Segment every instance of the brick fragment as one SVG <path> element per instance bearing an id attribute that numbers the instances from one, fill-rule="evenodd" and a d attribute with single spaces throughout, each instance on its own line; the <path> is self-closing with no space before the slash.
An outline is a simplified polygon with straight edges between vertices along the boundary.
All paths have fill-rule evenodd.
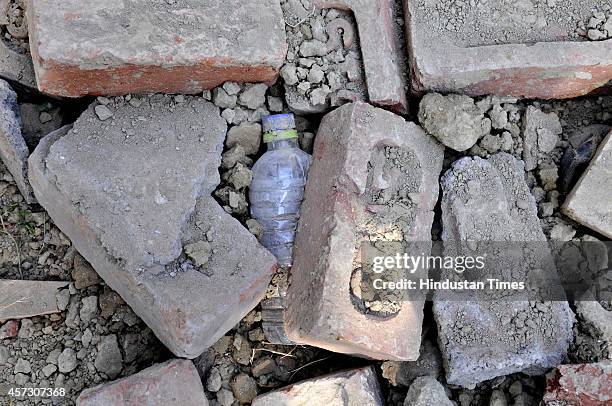
<path id="1" fill-rule="evenodd" d="M 32 59 L 29 55 L 19 53 L 9 48 L 4 41 L 0 41 L 0 77 L 7 80 L 17 83 L 28 90 L 37 90 L 37 86 Z"/>
<path id="2" fill-rule="evenodd" d="M 31 188 L 27 179 L 27 159 L 29 155 L 29 151 L 21 131 L 21 118 L 19 108 L 17 104 L 17 95 L 13 90 L 8 83 L 0 79 L 0 158 L 11 174 L 19 190 L 26 201 L 30 204 L 34 203 L 35 199 Z"/>
<path id="3" fill-rule="evenodd" d="M 478 383 L 489 379 L 518 372 L 537 374 L 557 365 L 565 358 L 569 344 L 572 340 L 573 313 L 565 301 L 545 302 L 524 300 L 519 297 L 494 297 L 454 298 L 436 290 L 434 297 L 434 315 L 438 328 L 438 339 L 445 366 L 447 383 L 473 388 Z M 477 157 L 459 159 L 442 178 L 442 208 L 443 236 L 446 256 L 466 255 L 465 241 L 471 241 L 477 248 L 489 242 L 505 242 L 494 247 L 497 251 L 495 260 L 508 265 L 512 272 L 512 281 L 527 281 L 523 268 L 540 269 L 553 273 L 554 264 L 538 219 L 536 203 L 525 181 L 523 162 L 505 153 L 499 153 L 486 160 Z M 518 248 L 523 248 L 517 243 L 526 243 L 524 248 L 533 250 L 533 256 L 519 258 L 520 263 L 512 262 Z M 441 276 L 448 279 L 454 269 Z M 481 249 L 476 255 L 486 254 Z"/>
<path id="4" fill-rule="evenodd" d="M 29 1 L 27 12 L 31 48 L 39 89 L 49 94 L 72 97 L 87 95 L 116 95 L 132 93 L 172 93 L 195 94 L 228 81 L 239 82 L 275 82 L 287 51 L 286 36 L 281 8 L 278 0 L 191 0 L 176 2 L 161 0 L 124 2 L 120 1 L 74 0 L 58 2 L 51 0 Z"/>
<path id="5" fill-rule="evenodd" d="M 398 44 L 394 24 L 392 0 L 316 0 L 315 5 L 319 8 L 333 8 L 351 10 L 355 17 L 358 26 L 360 45 L 363 61 L 370 103 L 401 112 L 407 111 L 407 103 L 404 77 L 402 72 L 401 63 L 403 44 Z"/>
<path id="6" fill-rule="evenodd" d="M 369 194 L 384 189 L 392 191 L 400 184 L 414 185 L 409 192 L 414 206 L 405 212 L 400 209 L 392 220 L 381 225 L 380 234 L 398 232 L 405 241 L 430 241 L 434 207 L 438 194 L 438 177 L 442 167 L 443 147 L 419 127 L 392 113 L 358 102 L 341 107 L 324 117 L 315 141 L 313 162 L 309 175 L 296 241 L 294 262 L 289 281 L 285 322 L 288 337 L 295 342 L 318 346 L 332 351 L 360 355 L 378 359 L 405 360 L 417 360 L 419 352 L 423 302 L 404 302 L 399 312 L 392 317 L 382 317 L 365 313 L 357 308 L 351 300 L 350 285 L 354 270 L 354 259 L 359 258 L 361 243 L 375 238 L 367 226 L 376 216 L 371 216 L 378 206 L 370 202 Z M 403 173 L 385 172 L 384 165 L 387 147 L 411 157 Z M 373 162 L 381 170 L 380 183 L 389 182 L 387 186 L 372 184 L 369 167 Z M 404 230 L 398 231 L 395 224 L 406 224 Z M 397 209 L 391 199 L 389 208 Z"/>
<path id="7" fill-rule="evenodd" d="M 34 281 L 10 280 L 0 280 L 0 320 L 27 318 L 61 312 L 58 306 L 56 297 L 59 292 L 59 290 L 68 286 L 68 282 Z"/>
<path id="8" fill-rule="evenodd" d="M 257 406 L 300 405 L 316 404 L 334 406 L 353 405 L 365 405 L 380 406 L 384 404 L 377 377 L 373 367 L 368 367 L 359 369 L 341 372 L 305 381 L 264 394 L 254 399 L 252 405 Z"/>
<path id="9" fill-rule="evenodd" d="M 597 363 L 573 365 L 561 365 L 551 375 L 547 380 L 547 389 L 543 399 L 543 404 L 548 405 L 569 405 L 592 406 L 609 405 L 612 401 L 612 361 L 607 360 Z"/>
<path id="10" fill-rule="evenodd" d="M 194 359 L 227 332 L 261 300 L 276 266 L 275 258 L 258 243 L 253 235 L 219 206 L 210 195 L 220 181 L 218 172 L 226 127 L 217 107 L 199 97 L 186 97 L 183 103 L 175 104 L 170 96 L 157 95 L 132 103 L 117 101 L 107 107 L 112 110 L 113 117 L 103 122 L 96 116 L 93 104 L 77 121 L 72 129 L 66 127 L 45 137 L 30 158 L 30 178 L 37 196 L 55 223 L 72 241 L 75 247 L 112 289 L 116 291 L 149 326 L 166 346 L 178 356 Z M 184 247 L 193 245 L 210 247 L 206 262 L 197 267 L 184 253 Z"/>
<path id="11" fill-rule="evenodd" d="M 581 96 L 597 91 L 611 92 L 612 88 L 609 83 L 612 79 L 612 41 L 579 41 L 563 38 L 575 31 L 575 16 L 569 16 L 562 21 L 571 21 L 570 26 L 560 21 L 554 22 L 550 21 L 546 29 L 534 30 L 532 26 L 524 29 L 498 29 L 497 32 L 511 38 L 493 38 L 489 35 L 473 31 L 491 26 L 490 21 L 478 21 L 490 17 L 476 8 L 464 9 L 467 14 L 462 21 L 456 20 L 454 27 L 445 17 L 450 16 L 450 11 L 441 10 L 434 24 L 430 7 L 424 7 L 420 0 L 404 0 L 412 90 L 416 93 L 431 91 L 446 93 L 454 92 L 475 96 L 491 94 L 524 98 L 561 99 Z M 513 10 L 511 20 L 520 25 L 533 18 L 532 11 Z M 567 10 L 583 9 L 585 13 L 590 14 L 590 7 L 582 3 Z M 469 39 L 460 38 L 456 30 L 465 31 Z M 520 36 L 535 33 L 536 37 L 523 40 Z M 518 38 L 512 38 L 519 31 Z"/>
<path id="12" fill-rule="evenodd" d="M 607 237 L 612 239 L 612 131 L 602 142 L 591 163 L 567 198 L 562 208 L 563 212 L 571 218 L 600 233 Z"/>
<path id="13" fill-rule="evenodd" d="M 179 405 L 190 406 L 207 406 L 208 402 L 197 370 L 191 361 L 175 359 L 164 363 L 155 365 L 136 374 L 122 379 L 100 385 L 86 390 L 81 393 L 76 402 L 77 406 L 107 406 L 111 405 L 134 406 L 146 405 L 153 406 Z"/>

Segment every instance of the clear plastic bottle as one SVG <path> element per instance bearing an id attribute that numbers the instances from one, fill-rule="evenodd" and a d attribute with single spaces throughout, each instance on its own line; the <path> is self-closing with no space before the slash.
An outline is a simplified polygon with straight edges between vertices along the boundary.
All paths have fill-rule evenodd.
<path id="1" fill-rule="evenodd" d="M 267 144 L 268 150 L 253 166 L 253 178 L 249 194 L 251 205 L 251 215 L 263 226 L 263 234 L 260 242 L 275 255 L 282 266 L 290 266 L 292 262 L 293 248 L 300 207 L 303 200 L 304 190 L 312 157 L 298 147 L 297 133 L 293 114 L 280 114 L 262 118 L 262 123 L 264 132 L 263 141 Z"/>

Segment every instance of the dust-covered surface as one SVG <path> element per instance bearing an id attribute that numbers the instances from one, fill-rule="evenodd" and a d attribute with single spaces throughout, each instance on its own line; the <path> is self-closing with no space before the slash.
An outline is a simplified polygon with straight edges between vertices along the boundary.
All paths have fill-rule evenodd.
<path id="1" fill-rule="evenodd" d="M 586 34 L 585 29 L 580 30 L 597 11 L 602 12 L 611 5 L 598 0 L 589 0 L 585 1 L 573 0 L 459 0 L 436 1 L 432 0 L 408 0 L 412 22 L 418 24 L 420 30 L 427 32 L 429 38 L 445 42 L 461 47 L 472 47 L 490 45 L 566 41 L 580 41 L 585 39 L 581 34 Z"/>
<path id="2" fill-rule="evenodd" d="M 24 386 L 67 388 L 67 397 L 44 400 L 44 404 L 71 405 L 83 389 L 135 373 L 173 356 L 120 297 L 104 283 L 39 205 L 27 205 L 6 168 L 0 163 L 0 278 L 7 279 L 69 281 L 56 299 L 61 313 L 0 323 L 0 403 L 24 405 L 41 404 L 43 399 L 9 399 L 5 395 L 9 387 Z M 341 369 L 374 364 L 386 404 L 402 406 L 411 383 L 419 376 L 433 375 L 444 387 L 447 396 L 458 405 L 537 405 L 542 398 L 545 386 L 544 376 L 515 373 L 492 378 L 469 389 L 447 383 L 439 343 L 437 328 L 430 306 L 426 306 L 420 359 L 413 362 L 378 362 L 335 354 L 313 347 L 294 345 L 272 345 L 266 334 L 266 314 L 259 305 L 196 360 L 210 404 L 227 406 L 249 403 L 258 394 Z M 479 137 L 471 148 L 459 153 L 446 148 L 445 171 L 462 156 L 488 158 L 502 150 L 521 160 L 529 148 L 533 167 L 523 173 L 537 211 L 537 219 L 547 240 L 578 240 L 603 237 L 563 216 L 560 207 L 612 125 L 612 97 L 593 97 L 564 101 L 530 101 L 485 96 L 474 100 L 485 120 L 491 120 L 491 129 Z M 227 137 L 219 173 L 221 181 L 213 195 L 223 208 L 257 236 L 261 228 L 249 215 L 248 186 L 250 169 L 265 148 L 260 142 L 260 117 L 271 112 L 288 112 L 287 98 L 282 80 L 271 87 L 228 83 L 201 96 L 217 106 L 232 135 Z M 449 26 L 443 16 L 452 12 L 452 1 L 438 14 L 428 16 L 429 26 L 425 27 L 432 35 L 456 39 L 458 44 L 474 45 L 566 39 L 574 41 L 601 38 L 590 29 L 609 35 L 605 22 L 592 8 L 607 5 L 556 1 L 530 2 L 535 8 L 524 14 L 524 3 L 505 5 L 497 19 L 467 18 Z M 612 287 L 603 285 L 598 299 L 585 306 L 569 303 L 576 316 L 567 355 L 561 363 L 595 362 L 610 358 L 610 332 L 605 328 L 612 298 Z M 72 103 L 27 95 L 18 89 L 23 134 L 31 151 L 43 135 L 75 119 L 92 101 L 80 99 Z M 213 243 L 220 240 L 212 232 L 182 242 L 185 248 L 163 277 L 172 278 L 171 272 L 184 272 L 183 264 L 205 271 L 213 255 Z M 379 149 L 371 173 L 392 173 L 411 160 L 400 149 Z M 14 37 L 2 20 L 3 34 L 11 49 L 22 49 L 28 38 L 19 38 L 18 28 L 23 25 L 19 2 L 11 2 Z M 301 147 L 310 153 L 319 122 L 319 116 L 297 116 Z M 539 304 L 509 318 L 513 331 L 529 331 L 532 316 L 541 317 L 549 305 Z M 131 96 L 114 99 L 98 98 L 95 118 L 108 127 L 114 118 L 113 105 L 130 102 Z M 400 203 L 391 213 L 409 213 L 410 199 L 398 193 L 411 188 L 401 186 L 395 194 L 372 194 L 372 201 Z M 537 16 L 511 26 L 528 28 L 508 31 L 510 36 L 501 38 L 499 24 L 514 14 Z M 287 282 L 286 271 L 273 278 L 266 298 L 280 298 Z M 490 2 L 474 1 L 475 8 L 467 0 L 459 16 L 493 15 L 483 7 Z M 536 116 L 556 114 L 562 129 L 560 134 L 554 120 L 531 122 L 527 110 L 537 110 Z M 457 339 L 472 343 L 477 333 L 467 328 L 456 328 Z M 441 210 L 437 207 L 432 236 L 440 240 L 442 232 Z M 168 105 L 186 103 L 186 96 L 169 97 Z M 543 12 L 548 24 L 544 29 L 533 28 Z M 556 25 L 555 15 L 565 31 L 557 34 L 547 29 Z M 508 308 L 499 307 L 494 314 L 509 315 Z M 475 26 L 483 36 L 466 35 Z M 401 165 L 389 164 L 391 156 L 400 158 Z M 557 331 L 544 322 L 546 333 Z M 588 27 L 592 16 L 597 18 L 593 28 Z M 278 322 L 278 311 L 269 322 Z M 392 314 L 398 308 L 382 308 Z M 352 22 L 350 15 L 337 14 Z M 533 129 L 536 137 L 525 137 Z M 381 181 L 372 175 L 370 183 Z M 457 1 L 456 13 L 462 9 Z M 286 63 L 299 63 L 299 58 Z"/>

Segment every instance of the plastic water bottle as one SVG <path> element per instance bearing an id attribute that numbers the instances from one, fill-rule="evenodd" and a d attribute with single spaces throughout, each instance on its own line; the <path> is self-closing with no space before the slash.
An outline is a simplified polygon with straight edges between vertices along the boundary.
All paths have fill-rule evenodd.
<path id="1" fill-rule="evenodd" d="M 275 255 L 282 266 L 290 266 L 292 262 L 293 247 L 299 214 L 300 207 L 303 200 L 304 190 L 312 157 L 300 149 L 298 145 L 297 133 L 293 114 L 280 114 L 264 117 L 262 123 L 264 132 L 263 140 L 267 145 L 268 151 L 253 165 L 253 179 L 250 188 L 251 215 L 262 225 L 264 231 L 260 241 L 267 249 Z"/>

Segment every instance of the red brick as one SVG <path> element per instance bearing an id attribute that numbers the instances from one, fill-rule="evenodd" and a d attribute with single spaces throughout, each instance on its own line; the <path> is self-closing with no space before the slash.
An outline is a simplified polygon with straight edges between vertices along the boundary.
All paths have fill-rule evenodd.
<path id="1" fill-rule="evenodd" d="M 186 406 L 207 406 L 208 404 L 200 378 L 196 369 L 191 361 L 175 359 L 162 364 L 155 365 L 129 377 L 94 387 L 86 390 L 81 393 L 76 402 L 77 406 L 138 406 L 142 405 L 155 406 L 177 405 Z"/>
<path id="2" fill-rule="evenodd" d="M 285 322 L 288 338 L 296 342 L 321 347 L 332 351 L 360 355 L 372 358 L 398 360 L 414 360 L 418 358 L 421 335 L 423 302 L 404 302 L 399 312 L 392 317 L 381 317 L 365 314 L 357 309 L 351 301 L 349 285 L 362 234 L 366 232 L 365 223 L 372 217 L 364 195 L 367 191 L 368 165 L 378 147 L 394 146 L 410 151 L 416 156 L 421 171 L 408 171 L 404 181 L 419 184 L 419 191 L 412 200 L 416 203 L 415 218 L 404 238 L 413 241 L 430 241 L 434 207 L 438 196 L 438 177 L 442 167 L 443 147 L 417 126 L 391 113 L 360 102 L 341 107 L 323 118 L 315 143 L 313 161 L 309 176 L 296 241 L 294 262 L 289 281 Z"/>
<path id="3" fill-rule="evenodd" d="M 416 93 L 433 91 L 445 93 L 454 92 L 474 96 L 490 94 L 528 98 L 557 99 L 578 97 L 594 92 L 610 92 L 612 88 L 609 83 L 612 79 L 612 41 L 568 41 L 546 42 L 545 37 L 536 43 L 506 43 L 498 45 L 487 44 L 466 46 L 449 34 L 438 36 L 430 21 L 419 17 L 418 0 L 404 0 L 412 90 Z M 576 27 L 562 27 L 570 30 Z M 474 33 L 473 38 L 479 37 Z"/>
<path id="4" fill-rule="evenodd" d="M 17 336 L 19 328 L 19 322 L 15 320 L 9 320 L 0 327 L 0 339 L 13 338 Z"/>
<path id="5" fill-rule="evenodd" d="M 158 2 L 149 6 L 144 2 L 73 0 L 58 2 L 51 0 L 31 0 L 27 10 L 31 48 L 39 89 L 50 94 L 74 97 L 86 95 L 117 95 L 131 93 L 151 93 L 155 92 L 195 94 L 214 87 L 226 81 L 247 82 L 275 82 L 287 51 L 283 18 L 279 3 L 275 0 L 223 1 L 217 0 L 178 2 L 171 5 L 166 2 Z"/>
<path id="6" fill-rule="evenodd" d="M 583 406 L 600 406 L 612 404 L 612 361 L 607 360 L 599 363 L 572 365 L 561 365 L 558 368 L 547 381 L 547 389 L 543 401 L 544 404 L 557 404 Z"/>
<path id="7" fill-rule="evenodd" d="M 402 51 L 402 44 L 397 44 L 393 16 L 392 0 L 316 0 L 315 4 L 319 8 L 335 8 L 353 11 L 358 26 L 360 45 L 364 66 L 369 98 L 370 102 L 376 105 L 387 107 L 395 111 L 402 112 L 407 109 L 407 103 L 404 78 L 401 71 L 400 62 L 403 58 Z"/>

